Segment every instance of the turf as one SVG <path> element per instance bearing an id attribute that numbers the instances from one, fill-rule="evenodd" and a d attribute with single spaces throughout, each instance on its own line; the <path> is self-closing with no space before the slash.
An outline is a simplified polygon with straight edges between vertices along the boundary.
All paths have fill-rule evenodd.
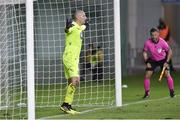
<path id="1" fill-rule="evenodd" d="M 122 88 L 123 97 L 122 95 L 123 101 L 123 107 L 115 107 L 114 98 L 115 100 L 114 91 L 114 80 L 109 81 L 101 82 L 103 83 L 98 83 L 99 85 L 103 84 L 106 88 L 102 87 L 98 88 L 97 83 L 91 82 L 87 83 L 82 83 L 81 86 L 83 86 L 86 84 L 86 88 L 84 87 L 80 88 L 80 95 L 76 94 L 75 98 L 83 99 L 84 98 L 88 100 L 84 101 L 76 101 L 75 104 L 90 104 L 87 106 L 82 106 L 80 107 L 76 106 L 76 110 L 81 111 L 81 114 L 75 115 L 70 115 L 66 114 L 59 110 L 59 106 L 53 107 L 42 107 L 44 108 L 38 107 L 36 109 L 36 118 L 39 119 L 43 118 L 44 119 L 180 119 L 180 93 L 179 95 L 180 89 L 180 82 L 178 79 L 180 78 L 180 74 L 178 72 L 171 74 L 174 78 L 175 89 L 176 97 L 170 99 L 167 84 L 164 78 L 160 84 L 158 81 L 158 77 L 160 73 L 156 73 L 153 77 L 151 81 L 151 87 L 150 98 L 146 100 L 143 100 L 142 97 L 144 95 L 143 82 L 143 75 L 127 76 L 122 77 L 122 84 L 127 84 L 128 88 Z M 46 95 L 49 90 L 50 94 L 54 94 L 52 90 L 45 86 L 43 86 L 47 91 L 43 93 L 39 92 L 40 93 L 36 94 L 41 96 L 41 94 Z M 56 98 L 48 98 L 44 97 L 44 102 L 53 100 L 59 102 L 60 99 L 58 95 Z M 8 119 L 8 115 L 4 115 L 4 111 L 1 111 L 0 115 L 0 119 Z M 83 92 L 86 91 L 93 92 L 84 96 Z M 36 102 L 42 101 L 41 97 L 37 97 Z M 103 105 L 108 105 L 106 106 L 98 106 L 104 101 Z M 98 97 L 100 98 L 97 100 L 92 98 Z M 42 89 L 39 85 L 37 89 Z M 14 113 L 19 113 L 15 109 Z M 20 111 L 26 111 L 25 108 Z M 23 119 L 28 117 L 24 115 Z M 92 88 L 88 86 L 96 86 Z M 19 119 L 18 114 L 17 117 L 13 117 Z M 56 88 L 61 87 L 57 85 Z M 103 97 L 103 100 L 99 99 Z M 22 114 L 20 118 L 22 119 Z M 11 110 L 8 111 L 11 113 Z M 98 93 L 96 92 L 98 89 Z M 111 84 L 111 86 L 108 85 Z M 58 91 L 61 92 L 63 91 Z"/>
<path id="2" fill-rule="evenodd" d="M 121 107 L 110 106 L 100 107 L 96 106 L 90 107 L 76 107 L 77 110 L 82 112 L 82 114 L 74 115 L 69 115 L 62 112 L 56 108 L 48 108 L 48 110 L 44 109 L 38 110 L 37 108 L 37 118 L 56 119 L 180 119 L 180 93 L 179 95 L 180 89 L 180 82 L 178 79 L 180 76 L 178 73 L 173 73 L 172 75 L 174 78 L 175 89 L 176 93 L 176 97 L 174 98 L 170 98 L 167 86 L 166 81 L 164 78 L 160 84 L 158 81 L 158 77 L 159 73 L 156 73 L 153 77 L 151 81 L 151 94 L 149 99 L 145 100 L 141 99 L 144 94 L 143 83 L 143 75 L 129 76 L 127 76 L 123 77 L 123 84 L 127 84 L 129 88 L 124 88 L 123 91 L 123 106 Z"/>

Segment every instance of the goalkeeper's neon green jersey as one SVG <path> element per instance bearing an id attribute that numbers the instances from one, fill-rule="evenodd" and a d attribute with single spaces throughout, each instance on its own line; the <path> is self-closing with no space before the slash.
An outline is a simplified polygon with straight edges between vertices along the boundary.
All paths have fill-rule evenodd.
<path id="1" fill-rule="evenodd" d="M 79 57 L 81 49 L 82 43 L 82 32 L 85 30 L 86 26 L 84 25 L 79 26 L 76 22 L 71 23 L 74 25 L 70 28 L 69 29 L 67 34 L 66 32 L 65 41 L 65 49 L 63 57 L 64 59 L 65 57 L 71 59 L 72 57 L 79 61 Z M 69 54 L 74 56 L 68 56 L 68 53 L 71 53 Z"/>

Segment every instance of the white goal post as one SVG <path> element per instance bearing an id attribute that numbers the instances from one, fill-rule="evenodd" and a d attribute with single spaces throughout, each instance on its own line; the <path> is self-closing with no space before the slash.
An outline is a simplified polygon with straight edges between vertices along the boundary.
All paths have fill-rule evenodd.
<path id="1" fill-rule="evenodd" d="M 28 119 L 31 120 L 35 120 L 35 79 L 34 74 L 35 76 L 34 69 L 34 21 L 33 23 L 34 19 L 34 15 L 33 12 L 34 14 L 33 7 L 33 0 L 26 0 L 26 37 L 27 45 L 26 43 L 27 49 L 27 93 L 28 101 L 27 99 L 28 107 Z"/>
<path id="2" fill-rule="evenodd" d="M 121 30 L 120 26 L 121 26 L 120 22 L 121 24 L 120 19 L 120 0 L 114 0 L 114 37 L 115 43 L 114 41 L 115 45 L 115 67 L 116 65 L 115 70 L 115 78 L 116 84 L 115 82 L 116 92 L 116 106 L 122 106 L 122 87 L 121 89 L 122 83 L 122 79 L 121 64 Z"/>

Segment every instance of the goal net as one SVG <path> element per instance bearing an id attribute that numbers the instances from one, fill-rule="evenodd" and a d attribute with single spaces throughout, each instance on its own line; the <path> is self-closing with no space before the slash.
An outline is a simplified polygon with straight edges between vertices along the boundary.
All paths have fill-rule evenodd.
<path id="1" fill-rule="evenodd" d="M 0 3 L 0 110 L 1 116 L 0 114 L 0 119 L 11 119 L 15 118 L 18 119 L 22 119 L 27 117 L 26 115 L 27 93 L 26 86 L 27 88 L 26 81 L 26 53 L 25 24 L 25 4 L 17 0 L 11 1 L 1 0 Z"/>
<path id="2" fill-rule="evenodd" d="M 64 76 L 64 72 L 62 60 L 63 50 L 64 52 L 65 35 L 64 30 L 66 18 L 72 18 L 72 14 L 76 9 L 84 10 L 89 20 L 90 25 L 88 30 L 83 33 L 83 44 L 81 53 L 79 66 L 81 79 L 75 93 L 73 105 L 82 106 L 102 106 L 115 105 L 115 60 L 114 37 L 114 15 L 113 0 L 34 0 L 34 55 L 35 69 L 34 67 L 35 75 L 35 100 L 37 111 L 38 113 L 38 108 L 47 107 L 53 107 L 57 108 L 64 100 L 65 93 L 66 91 L 67 81 Z M 26 41 L 26 9 L 24 0 L 0 0 L 0 55 L 0 110 L 5 114 L 1 116 L 3 120 L 4 117 L 17 118 L 27 118 L 27 72 L 26 68 L 27 64 Z"/>
<path id="3" fill-rule="evenodd" d="M 34 4 L 35 40 L 35 66 L 36 94 L 36 106 L 57 106 L 63 102 L 66 89 L 67 81 L 64 77 L 64 73 L 62 61 L 62 57 L 64 49 L 65 36 L 64 29 L 66 18 L 71 18 L 73 12 L 78 9 L 84 10 L 90 22 L 90 26 L 88 30 L 84 33 L 83 44 L 80 60 L 80 72 L 81 80 L 79 85 L 76 91 L 73 104 L 76 105 L 110 105 L 114 104 L 114 47 L 113 8 L 113 4 L 112 0 L 54 0 L 53 2 L 49 0 L 39 0 Z M 101 61 L 96 60 L 98 52 L 101 54 L 102 62 L 101 65 L 97 63 Z M 88 59 L 92 59 L 90 57 L 93 59 L 90 66 Z M 91 54 L 92 53 L 89 57 L 89 50 Z M 94 48 L 90 47 L 94 45 Z"/>

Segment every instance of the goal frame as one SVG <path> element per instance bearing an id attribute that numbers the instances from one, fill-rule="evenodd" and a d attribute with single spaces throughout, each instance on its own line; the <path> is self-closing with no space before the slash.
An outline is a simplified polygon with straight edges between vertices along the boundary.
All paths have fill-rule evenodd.
<path id="1" fill-rule="evenodd" d="M 35 87 L 34 81 L 35 83 L 34 72 L 34 37 L 31 36 L 34 36 L 34 28 L 33 17 L 34 19 L 33 10 L 33 1 L 35 0 L 26 0 L 26 31 L 27 49 L 27 82 L 28 100 L 28 119 L 30 120 L 34 120 L 35 118 Z M 121 83 L 122 79 L 121 70 L 121 32 L 120 28 L 121 23 L 120 18 L 120 1 L 122 0 L 113 0 L 114 4 L 114 37 L 115 55 L 115 86 L 116 106 L 122 106 L 122 90 Z"/>

